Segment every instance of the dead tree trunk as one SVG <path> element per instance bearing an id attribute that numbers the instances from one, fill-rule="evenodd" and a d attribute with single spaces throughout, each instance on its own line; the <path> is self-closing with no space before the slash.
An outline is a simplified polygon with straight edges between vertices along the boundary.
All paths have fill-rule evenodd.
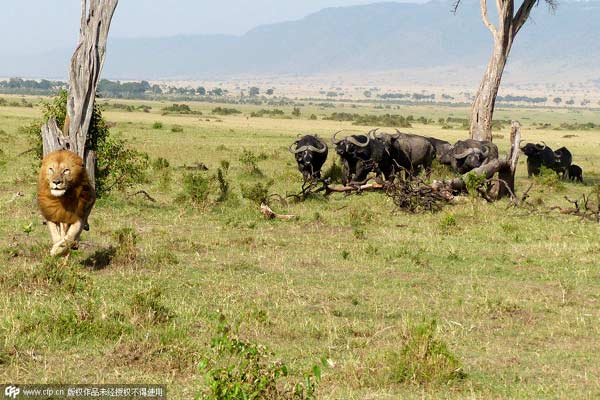
<path id="1" fill-rule="evenodd" d="M 496 159 L 475 169 L 464 175 L 447 181 L 434 181 L 432 187 L 438 191 L 467 192 L 467 174 L 474 174 L 484 176 L 487 181 L 491 183 L 491 189 L 484 191 L 480 190 L 480 193 L 489 201 L 494 201 L 509 196 L 514 200 L 515 190 L 515 175 L 520 153 L 520 145 L 521 137 L 520 124 L 516 121 L 512 123 L 511 139 L 511 147 L 505 160 Z M 494 178 L 497 173 L 498 178 Z"/>
<path id="2" fill-rule="evenodd" d="M 81 0 L 81 20 L 79 41 L 71 60 L 69 79 L 69 91 L 67 103 L 67 117 L 65 125 L 65 132 L 61 132 L 57 125 L 55 120 L 51 119 L 42 129 L 42 134 L 44 146 L 44 155 L 52 151 L 64 149 L 75 152 L 85 160 L 86 168 L 91 182 L 95 184 L 95 153 L 86 147 L 88 133 L 93 112 L 97 86 L 105 57 L 107 39 L 111 21 L 119 0 L 90 0 L 88 5 L 87 0 Z"/>
<path id="3" fill-rule="evenodd" d="M 492 140 L 492 123 L 496 99 L 508 57 L 516 35 L 528 18 L 533 7 L 539 0 L 524 0 L 515 15 L 514 0 L 497 0 L 496 4 L 498 11 L 498 26 L 493 25 L 488 18 L 487 0 L 480 0 L 480 7 L 483 22 L 492 34 L 494 44 L 492 54 L 486 70 L 481 82 L 472 107 L 470 127 L 471 138 L 478 140 Z M 545 0 L 551 7 L 555 7 L 554 0 Z M 455 4 L 457 8 L 460 0 Z"/>

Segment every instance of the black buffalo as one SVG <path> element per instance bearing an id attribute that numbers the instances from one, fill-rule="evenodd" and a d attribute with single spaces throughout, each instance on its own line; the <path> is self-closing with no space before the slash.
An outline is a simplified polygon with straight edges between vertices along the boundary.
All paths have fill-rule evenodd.
<path id="1" fill-rule="evenodd" d="M 555 158 L 553 169 L 560 175 L 565 179 L 568 177 L 569 168 L 572 163 L 572 154 L 566 147 L 562 147 L 554 152 Z"/>
<path id="2" fill-rule="evenodd" d="M 581 167 L 577 165 L 573 164 L 569 166 L 568 171 L 568 175 L 569 179 L 573 181 L 574 180 L 578 182 L 583 182 L 582 172 L 583 172 Z"/>
<path id="3" fill-rule="evenodd" d="M 452 146 L 449 142 L 439 139 L 431 137 L 427 137 L 427 138 L 434 148 L 436 157 L 438 160 L 442 158 L 443 155 L 449 151 L 452 147 Z"/>
<path id="4" fill-rule="evenodd" d="M 366 181 L 369 173 L 372 172 L 389 180 L 392 176 L 394 171 L 394 165 L 391 154 L 391 148 L 389 143 L 384 140 L 372 139 L 371 135 L 351 135 L 337 140 L 337 136 L 341 131 L 333 135 L 332 140 L 337 153 L 341 158 L 343 167 L 342 176 L 342 183 L 345 185 L 349 183 L 361 183 Z"/>
<path id="5" fill-rule="evenodd" d="M 320 179 L 321 169 L 327 159 L 328 153 L 328 147 L 324 141 L 316 136 L 312 135 L 305 135 L 294 142 L 289 148 L 290 152 L 294 154 L 298 166 L 298 170 L 302 173 L 305 182 L 315 179 Z"/>
<path id="6" fill-rule="evenodd" d="M 572 155 L 568 149 L 564 147 L 554 151 L 544 143 L 540 144 L 527 143 L 521 150 L 528 157 L 527 160 L 528 176 L 539 175 L 542 167 L 543 166 L 556 172 L 564 178 L 568 177 L 568 171 L 572 161 Z"/>
<path id="7" fill-rule="evenodd" d="M 436 151 L 434 146 L 428 138 L 422 136 L 411 134 L 407 134 L 396 130 L 396 134 L 392 136 L 392 145 L 395 151 L 394 156 L 399 166 L 407 171 L 412 175 L 417 175 L 422 167 L 429 174 L 432 163 L 436 156 Z"/>
<path id="8" fill-rule="evenodd" d="M 488 163 L 491 161 L 498 159 L 498 149 L 496 145 L 489 141 L 480 141 L 468 139 L 457 142 L 440 157 L 439 161 L 443 164 L 450 165 L 453 170 L 458 173 L 463 174 Z"/>
<path id="9" fill-rule="evenodd" d="M 528 176 L 539 175 L 542 167 L 543 166 L 550 169 L 554 169 L 555 159 L 555 155 L 551 148 L 543 144 L 527 143 L 524 147 L 520 148 L 527 157 L 527 164 Z"/>

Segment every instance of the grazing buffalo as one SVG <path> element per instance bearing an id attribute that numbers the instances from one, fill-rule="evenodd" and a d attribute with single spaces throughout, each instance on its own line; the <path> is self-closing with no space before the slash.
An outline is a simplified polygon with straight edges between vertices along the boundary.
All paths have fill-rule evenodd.
<path id="1" fill-rule="evenodd" d="M 579 182 L 583 183 L 582 170 L 580 166 L 573 164 L 569 166 L 568 171 L 568 176 L 570 180 Z"/>
<path id="2" fill-rule="evenodd" d="M 463 174 L 488 163 L 491 161 L 498 159 L 498 149 L 496 145 L 489 141 L 480 141 L 468 139 L 457 142 L 447 151 L 440 157 L 440 163 L 451 166 L 454 171 L 458 173 Z"/>
<path id="3" fill-rule="evenodd" d="M 294 142 L 289 148 L 290 152 L 294 154 L 299 170 L 302 174 L 305 182 L 315 179 L 320 179 L 321 169 L 327 159 L 328 153 L 328 147 L 324 141 L 316 136 L 312 135 L 305 135 Z"/>
<path id="4" fill-rule="evenodd" d="M 390 154 L 390 145 L 384 140 L 372 140 L 371 135 L 351 135 L 337 140 L 337 136 L 341 131 L 333 135 L 332 140 L 338 154 L 342 160 L 343 167 L 342 182 L 345 185 L 349 183 L 361 183 L 367 180 L 369 172 L 374 172 L 379 176 L 383 175 L 385 179 L 389 179 L 393 176 L 394 166 L 392 158 Z"/>

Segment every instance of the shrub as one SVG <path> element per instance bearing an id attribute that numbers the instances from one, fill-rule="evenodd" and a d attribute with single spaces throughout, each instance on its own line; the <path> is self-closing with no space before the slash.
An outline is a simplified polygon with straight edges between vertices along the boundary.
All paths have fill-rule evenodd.
<path id="1" fill-rule="evenodd" d="M 230 192 L 230 185 L 226 178 L 227 169 L 224 173 L 222 168 L 218 168 L 216 178 L 218 183 L 219 189 L 219 194 L 217 198 L 217 202 L 221 202 L 226 201 L 228 197 Z"/>
<path id="2" fill-rule="evenodd" d="M 238 110 L 233 108 L 228 108 L 220 107 L 221 106 L 217 107 L 212 110 L 212 114 L 219 115 L 224 115 L 224 116 L 228 115 L 237 114 L 241 114 L 241 111 Z"/>
<path id="3" fill-rule="evenodd" d="M 162 129 L 163 127 L 163 126 L 162 122 L 157 122 L 159 121 L 155 122 L 154 122 L 152 126 L 153 129 Z"/>
<path id="4" fill-rule="evenodd" d="M 259 169 L 258 164 L 258 158 L 251 150 L 244 149 L 241 154 L 239 158 L 240 163 L 242 164 L 242 168 L 245 173 L 252 175 L 259 176 L 263 176 L 263 172 Z"/>
<path id="5" fill-rule="evenodd" d="M 406 383 L 419 385 L 438 384 L 451 384 L 463 379 L 467 376 L 462 370 L 462 365 L 455 355 L 451 353 L 446 344 L 442 341 L 435 338 L 437 322 L 433 321 L 407 326 L 403 335 L 404 343 L 399 353 L 390 354 L 391 380 L 398 383 Z"/>
<path id="6" fill-rule="evenodd" d="M 274 181 L 270 180 L 264 184 L 260 182 L 253 185 L 241 185 L 242 197 L 246 199 L 250 200 L 258 204 L 264 203 L 267 204 L 268 202 L 269 189 L 274 183 Z"/>
<path id="7" fill-rule="evenodd" d="M 184 130 L 182 126 L 178 125 L 173 125 L 171 129 L 171 132 L 176 133 L 180 133 Z"/>
<path id="8" fill-rule="evenodd" d="M 187 114 L 202 115 L 202 112 L 198 111 L 194 111 L 186 104 L 173 104 L 173 105 L 166 107 L 162 109 L 163 113 L 163 115 L 171 113 L 182 114 Z"/>
<path id="9" fill-rule="evenodd" d="M 535 176 L 535 181 L 538 185 L 547 187 L 552 188 L 557 191 L 561 191 L 565 190 L 565 185 L 560 179 L 558 175 L 555 171 L 544 166 L 542 166 L 539 175 Z"/>
<path id="10" fill-rule="evenodd" d="M 317 385 L 321 378 L 321 365 L 314 365 L 310 373 L 305 373 L 303 382 L 283 384 L 282 380 L 288 376 L 288 367 L 284 362 L 270 360 L 275 355 L 264 346 L 238 338 L 234 329 L 227 322 L 224 316 L 220 315 L 216 334 L 211 341 L 211 354 L 200 362 L 199 370 L 204 376 L 205 387 L 202 394 L 199 398 L 207 400 L 286 399 L 306 400 L 315 398 Z M 323 358 L 322 365 L 326 365 L 327 361 Z"/>
<path id="11" fill-rule="evenodd" d="M 271 110 L 261 109 L 260 111 L 254 112 L 251 113 L 251 117 L 264 117 L 265 115 L 271 117 L 279 117 L 284 115 L 284 111 L 277 109 Z"/>
<path id="12" fill-rule="evenodd" d="M 202 204 L 207 200 L 210 191 L 210 187 L 208 178 L 204 176 L 204 174 L 200 172 L 190 172 L 192 173 L 185 174 L 183 178 L 183 190 L 176 199 L 176 201 L 181 202 L 188 201 L 194 204 Z"/>
<path id="13" fill-rule="evenodd" d="M 478 197 L 478 190 L 481 186 L 485 184 L 486 180 L 486 176 L 483 174 L 478 174 L 472 171 L 465 175 L 465 183 L 469 196 L 474 197 Z"/>
<path id="14" fill-rule="evenodd" d="M 443 231 L 447 231 L 451 228 L 456 226 L 457 225 L 457 221 L 455 215 L 451 213 L 448 213 L 443 216 L 440 222 L 440 227 Z"/>

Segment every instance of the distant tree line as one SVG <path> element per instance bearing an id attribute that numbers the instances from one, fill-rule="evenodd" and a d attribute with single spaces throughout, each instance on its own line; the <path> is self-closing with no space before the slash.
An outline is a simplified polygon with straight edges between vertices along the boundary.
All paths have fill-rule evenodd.
<path id="1" fill-rule="evenodd" d="M 11 78 L 7 81 L 0 81 L 0 92 L 10 94 L 56 94 L 61 88 L 66 88 L 67 84 L 61 81 L 52 81 L 44 79 L 39 81 L 35 80 L 27 80 L 20 78 Z"/>

